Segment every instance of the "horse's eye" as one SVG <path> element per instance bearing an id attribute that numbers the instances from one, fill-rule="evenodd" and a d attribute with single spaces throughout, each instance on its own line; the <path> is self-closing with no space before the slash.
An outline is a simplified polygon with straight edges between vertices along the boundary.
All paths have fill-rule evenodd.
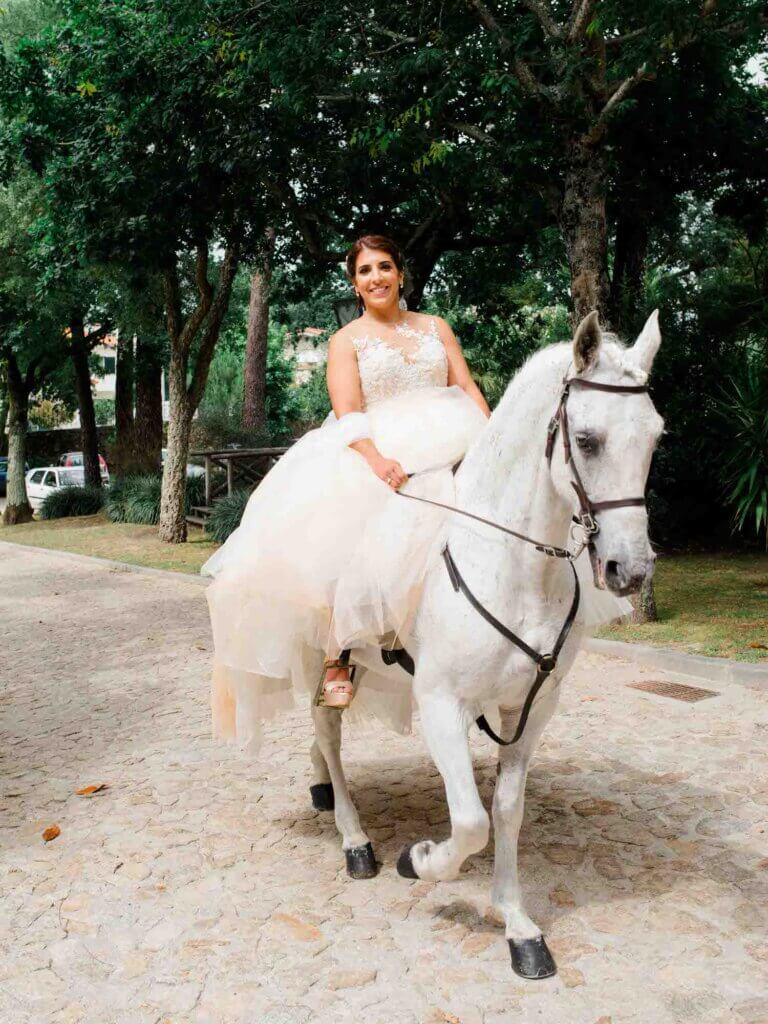
<path id="1" fill-rule="evenodd" d="M 592 455 L 596 454 L 599 448 L 599 440 L 594 434 L 587 432 L 580 432 L 575 435 L 576 444 L 581 451 L 588 455 Z"/>

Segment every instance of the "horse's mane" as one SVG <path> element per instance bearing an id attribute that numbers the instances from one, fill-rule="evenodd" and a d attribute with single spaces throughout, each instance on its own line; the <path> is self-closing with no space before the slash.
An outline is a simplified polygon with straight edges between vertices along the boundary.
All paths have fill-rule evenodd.
<path id="1" fill-rule="evenodd" d="M 531 377 L 548 370 L 545 378 L 559 385 L 567 371 L 576 374 L 572 364 L 573 350 L 571 341 L 564 341 L 547 346 L 531 354 L 510 380 L 497 408 L 516 402 L 529 385 Z M 617 335 L 611 332 L 603 332 L 598 362 L 585 376 L 598 379 L 604 375 L 613 379 L 618 374 L 619 382 L 627 378 L 633 383 L 645 383 L 648 376 L 627 357 L 628 348 Z"/>

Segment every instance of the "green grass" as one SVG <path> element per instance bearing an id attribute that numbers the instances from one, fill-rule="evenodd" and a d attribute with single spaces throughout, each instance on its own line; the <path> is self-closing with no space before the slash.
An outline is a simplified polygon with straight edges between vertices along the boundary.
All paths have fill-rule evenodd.
<path id="1" fill-rule="evenodd" d="M 132 564 L 193 574 L 198 573 L 201 565 L 219 547 L 195 527 L 189 527 L 189 541 L 185 544 L 166 544 L 158 539 L 156 526 L 145 526 L 110 522 L 103 511 L 95 515 L 44 521 L 39 521 L 11 527 L 0 527 L 0 540 L 100 557 Z"/>
<path id="2" fill-rule="evenodd" d="M 768 646 L 768 555 L 750 554 L 708 553 L 659 558 L 655 576 L 655 590 L 659 619 L 656 623 L 607 626 L 597 632 L 599 637 L 672 648 L 699 655 L 728 658 L 746 662 L 768 662 L 768 651 L 749 645 L 758 644 Z"/>
<path id="3" fill-rule="evenodd" d="M 597 635 L 606 638 L 673 648 L 694 654 L 768 664 L 768 651 L 749 645 L 768 644 L 768 555 L 716 553 L 659 558 L 654 584 L 660 621 L 654 624 L 606 626 Z M 156 527 L 109 522 L 104 513 L 0 528 L 0 540 L 103 557 L 133 564 L 195 574 L 217 546 L 195 527 L 190 527 L 189 542 L 181 545 L 167 545 L 158 540 Z"/>

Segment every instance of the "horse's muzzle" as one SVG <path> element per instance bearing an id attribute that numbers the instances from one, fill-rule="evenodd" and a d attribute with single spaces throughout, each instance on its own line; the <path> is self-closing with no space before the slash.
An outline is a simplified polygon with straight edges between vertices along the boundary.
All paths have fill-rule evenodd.
<path id="1" fill-rule="evenodd" d="M 655 556 L 643 559 L 636 559 L 629 561 L 607 560 L 604 565 L 604 576 L 606 587 L 614 594 L 622 597 L 639 592 L 646 579 L 653 575 Z"/>

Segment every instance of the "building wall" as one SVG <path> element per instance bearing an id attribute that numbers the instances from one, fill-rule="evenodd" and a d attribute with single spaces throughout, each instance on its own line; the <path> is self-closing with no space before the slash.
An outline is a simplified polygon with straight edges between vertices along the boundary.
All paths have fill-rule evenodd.
<path id="1" fill-rule="evenodd" d="M 287 347 L 286 355 L 293 356 L 296 360 L 296 367 L 294 375 L 295 383 L 300 384 L 307 380 L 315 369 L 324 367 L 327 361 L 328 349 L 328 341 L 324 336 L 324 332 L 312 328 L 298 336 L 298 340 Z"/>

